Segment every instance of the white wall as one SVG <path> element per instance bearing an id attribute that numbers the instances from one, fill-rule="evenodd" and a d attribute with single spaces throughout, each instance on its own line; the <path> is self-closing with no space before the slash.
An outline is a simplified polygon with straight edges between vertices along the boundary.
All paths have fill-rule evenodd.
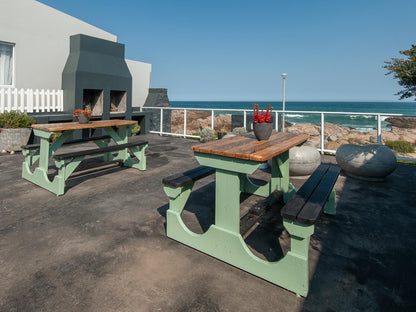
<path id="1" fill-rule="evenodd" d="M 14 71 L 14 80 L 16 88 L 49 89 L 61 89 L 61 76 L 69 51 L 69 36 L 76 34 L 81 33 L 112 41 L 117 41 L 116 36 L 86 23 L 73 17 L 33 0 L 0 0 L 0 41 L 10 42 L 15 44 L 14 55 L 15 66 Z"/>
<path id="2" fill-rule="evenodd" d="M 132 107 L 142 107 L 146 100 L 150 86 L 151 70 L 151 64 L 126 59 L 127 65 L 132 76 Z"/>
<path id="3" fill-rule="evenodd" d="M 111 41 L 117 42 L 117 37 L 112 34 L 34 0 L 0 0 L 0 41 L 14 43 L 14 87 L 28 89 L 61 89 L 62 71 L 65 65 L 69 52 L 69 36 L 80 33 Z M 151 65 L 141 62 L 126 60 L 133 77 L 133 106 L 139 106 L 143 105 L 150 86 L 150 77 Z"/>

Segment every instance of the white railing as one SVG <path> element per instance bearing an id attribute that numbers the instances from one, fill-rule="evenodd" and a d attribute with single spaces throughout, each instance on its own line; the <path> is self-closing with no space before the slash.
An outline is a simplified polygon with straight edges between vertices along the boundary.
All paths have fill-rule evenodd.
<path id="1" fill-rule="evenodd" d="M 41 89 L 41 90 L 9 88 L 0 88 L 0 113 L 11 111 L 15 111 L 27 113 L 42 112 L 52 112 L 63 111 L 63 90 L 47 90 Z"/>
<path id="2" fill-rule="evenodd" d="M 242 127 L 247 128 L 247 113 L 251 114 L 253 110 L 243 109 L 223 109 L 201 108 L 188 108 L 166 107 L 141 107 L 140 110 L 148 110 L 160 112 L 159 131 L 155 130 L 151 130 L 148 132 L 163 135 L 178 136 L 188 138 L 200 138 L 200 136 L 196 135 L 187 134 L 187 120 L 187 111 L 211 111 L 211 128 L 214 128 L 215 116 L 215 112 L 235 112 L 243 115 L 243 122 Z M 336 150 L 325 149 L 325 116 L 330 115 L 339 115 L 356 116 L 360 115 L 367 116 L 375 116 L 377 121 L 376 127 L 377 131 L 377 143 L 382 144 L 382 123 L 383 117 L 416 117 L 416 115 L 397 114 L 375 113 L 349 112 L 337 112 L 305 111 L 289 111 L 285 110 L 285 114 L 316 114 L 320 115 L 321 128 L 320 141 L 320 146 L 318 149 L 322 154 L 326 153 L 335 153 Z M 184 116 L 183 133 L 163 132 L 164 116 L 163 110 L 184 110 Z M 275 129 L 276 131 L 280 129 L 279 124 L 279 114 L 284 113 L 281 111 L 274 111 L 275 117 Z M 398 157 L 399 160 L 415 161 L 415 159 Z"/>

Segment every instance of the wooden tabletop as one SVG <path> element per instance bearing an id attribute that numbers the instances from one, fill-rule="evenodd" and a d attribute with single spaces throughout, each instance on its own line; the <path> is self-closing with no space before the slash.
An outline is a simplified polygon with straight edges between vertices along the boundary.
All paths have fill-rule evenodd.
<path id="1" fill-rule="evenodd" d="M 198 145 L 192 147 L 192 151 L 197 152 L 204 153 L 248 160 L 261 161 L 266 161 L 306 141 L 310 136 L 306 134 L 294 134 L 290 133 L 274 132 L 268 140 L 258 141 L 252 133 L 232 137 Z"/>
<path id="2" fill-rule="evenodd" d="M 91 121 L 86 124 L 81 124 L 78 122 L 70 122 L 56 123 L 40 124 L 36 124 L 32 125 L 32 128 L 51 132 L 58 131 L 72 130 L 81 129 L 98 128 L 116 126 L 121 126 L 133 124 L 137 124 L 138 121 L 114 119 L 109 120 L 103 120 Z"/>

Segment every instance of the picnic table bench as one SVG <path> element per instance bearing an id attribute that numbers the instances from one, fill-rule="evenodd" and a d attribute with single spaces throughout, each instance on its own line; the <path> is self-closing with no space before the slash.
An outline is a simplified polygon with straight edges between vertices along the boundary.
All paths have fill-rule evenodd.
<path id="1" fill-rule="evenodd" d="M 238 183 L 238 194 L 233 193 L 235 187 L 229 179 L 227 183 L 222 182 L 218 188 L 218 178 L 222 178 L 226 166 L 220 163 L 217 169 L 213 166 L 203 165 L 179 174 L 167 177 L 162 180 L 164 189 L 170 200 L 167 215 L 167 236 L 226 262 L 280 286 L 292 291 L 301 296 L 307 296 L 309 288 L 309 271 L 308 254 L 310 237 L 314 232 L 314 226 L 322 211 L 329 214 L 335 214 L 335 190 L 334 186 L 340 172 L 339 166 L 324 164 L 320 165 L 298 191 L 287 196 L 287 202 L 281 210 L 284 227 L 290 235 L 291 250 L 279 261 L 271 262 L 263 260 L 254 255 L 247 247 L 239 231 L 239 192 L 248 192 L 262 196 L 263 192 L 258 192 L 254 186 L 247 188 L 245 174 L 240 173 L 236 175 Z M 180 216 L 189 198 L 195 181 L 216 172 L 216 200 L 215 221 L 204 234 L 198 234 L 191 232 L 181 220 Z M 285 168 L 287 153 L 283 157 L 273 158 L 272 165 L 281 164 L 279 174 L 276 167 L 272 167 L 272 176 L 277 175 L 283 174 L 285 183 L 279 182 L 273 183 L 285 191 L 289 183 L 285 176 L 287 172 Z M 247 142 L 242 137 L 215 145 L 222 153 L 226 145 L 234 147 L 244 143 L 247 150 Z M 227 194 L 220 200 L 217 192 L 220 190 Z M 294 140 L 293 136 L 280 135 L 275 137 L 277 141 L 285 136 Z M 257 153 L 260 144 L 254 143 Z M 201 150 L 202 146 L 198 146 L 193 150 Z M 213 161 L 218 161 L 219 157 L 215 156 Z M 273 145 L 272 140 L 268 147 Z"/>

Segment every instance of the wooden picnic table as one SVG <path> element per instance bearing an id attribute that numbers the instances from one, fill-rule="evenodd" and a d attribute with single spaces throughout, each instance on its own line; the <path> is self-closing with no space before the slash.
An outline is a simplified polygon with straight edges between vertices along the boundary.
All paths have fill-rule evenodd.
<path id="1" fill-rule="evenodd" d="M 103 154 L 106 161 L 117 160 L 121 162 L 123 166 L 133 167 L 142 170 L 146 170 L 146 161 L 144 152 L 147 146 L 147 142 L 142 142 L 128 143 L 128 135 L 131 130 L 137 123 L 137 121 L 127 120 L 112 119 L 110 120 L 103 120 L 91 121 L 85 124 L 77 122 L 72 122 L 41 124 L 36 124 L 32 125 L 34 135 L 40 138 L 40 145 L 34 145 L 22 146 L 22 151 L 25 158 L 22 167 L 22 177 L 58 195 L 64 194 L 65 190 L 65 182 L 82 161 L 85 156 L 92 155 Z M 75 152 L 71 152 L 64 154 L 55 154 L 59 148 L 71 138 L 74 131 L 80 129 L 101 129 L 108 134 L 108 139 L 98 138 L 91 137 L 87 139 L 94 142 L 99 148 Z M 48 176 L 49 162 L 52 156 L 55 158 L 55 163 L 59 173 L 51 181 Z M 57 132 L 62 134 L 53 142 L 49 142 L 52 135 Z M 134 160 L 130 157 L 129 150 L 135 155 L 137 160 Z M 37 161 L 38 163 L 33 172 L 31 168 Z M 116 144 L 109 147 L 110 139 Z M 77 143 L 85 143 L 86 140 L 77 140 Z M 117 156 L 113 156 L 111 152 L 118 152 Z"/>
<path id="2" fill-rule="evenodd" d="M 209 173 L 206 168 L 215 168 L 215 221 L 204 234 L 197 234 L 190 231 L 181 219 L 181 213 L 191 192 L 193 183 L 188 183 L 187 179 L 178 178 L 178 182 L 185 180 L 179 187 L 174 184 L 175 176 L 165 179 L 165 185 L 164 189 L 170 200 L 170 207 L 167 213 L 167 236 L 271 282 L 280 285 L 297 293 L 303 295 L 307 294 L 305 259 L 300 260 L 298 254 L 304 255 L 303 251 L 309 242 L 309 237 L 313 232 L 313 226 L 305 229 L 302 225 L 284 224 L 290 232 L 301 236 L 302 252 L 290 254 L 277 262 L 269 262 L 261 259 L 254 255 L 246 245 L 240 231 L 240 193 L 244 192 L 266 197 L 276 190 L 282 192 L 285 203 L 297 192 L 289 182 L 289 149 L 303 143 L 310 137 L 306 134 L 295 134 L 278 132 L 272 134 L 269 140 L 258 141 L 252 133 L 193 146 L 194 155 L 202 167 L 198 169 L 203 176 Z M 265 162 L 271 159 L 271 180 L 265 185 L 260 186 L 253 183 L 247 175 L 252 174 Z M 197 179 L 193 171 L 185 176 Z M 299 249 L 299 244 L 295 238 L 294 250 Z"/>

